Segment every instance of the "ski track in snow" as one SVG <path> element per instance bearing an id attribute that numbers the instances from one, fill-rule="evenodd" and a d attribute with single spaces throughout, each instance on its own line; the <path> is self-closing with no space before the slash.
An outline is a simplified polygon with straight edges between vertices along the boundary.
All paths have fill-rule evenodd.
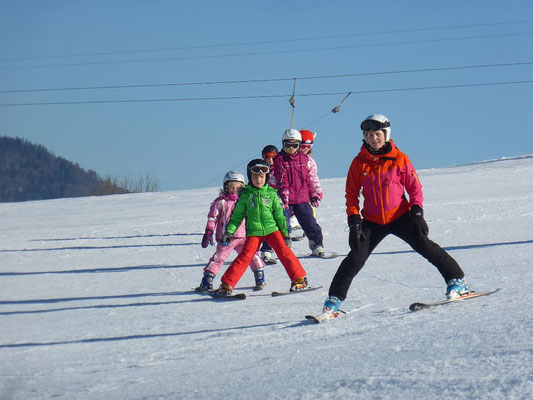
<path id="1" fill-rule="evenodd" d="M 218 188 L 185 191 L 0 204 L 0 359 L 0 399 L 208 399 L 222 396 L 237 399 L 533 399 L 533 354 L 531 307 L 533 236 L 533 157 L 529 155 L 447 168 L 418 171 L 424 186 L 426 217 L 430 227 L 430 237 L 450 252 L 462 266 L 474 290 L 503 289 L 494 295 L 413 313 L 407 309 L 412 302 L 444 299 L 444 284 L 437 270 L 395 237 L 387 237 L 352 284 L 349 296 L 342 305 L 349 315 L 318 325 L 303 319 L 306 314 L 320 312 L 330 282 L 344 254 L 348 252 L 344 204 L 344 178 L 323 180 L 324 200 L 317 211 L 327 250 L 341 254 L 337 259 L 302 258 L 311 284 L 325 286 L 315 291 L 282 297 L 258 296 L 276 290 L 287 290 L 290 282 L 281 264 L 266 267 L 267 286 L 262 293 L 252 292 L 253 275 L 247 270 L 237 289 L 250 295 L 245 301 L 219 302 L 193 291 L 214 248 L 203 249 L 199 246 L 210 202 L 218 195 Z M 296 255 L 310 254 L 305 240 L 292 243 Z"/>

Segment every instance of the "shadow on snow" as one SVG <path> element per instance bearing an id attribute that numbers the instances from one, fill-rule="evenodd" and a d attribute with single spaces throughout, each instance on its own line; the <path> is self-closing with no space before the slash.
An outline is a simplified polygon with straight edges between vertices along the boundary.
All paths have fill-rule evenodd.
<path id="1" fill-rule="evenodd" d="M 32 275 L 55 274 L 73 274 L 96 273 L 105 273 L 126 272 L 140 270 L 167 269 L 179 269 L 184 268 L 205 267 L 205 263 L 200 264 L 193 264 L 171 265 L 145 265 L 122 267 L 97 268 L 85 269 L 64 270 L 48 271 L 39 271 L 17 272 L 0 272 L 0 276 L 21 276 Z"/>
<path id="2" fill-rule="evenodd" d="M 63 241 L 86 240 L 102 240 L 125 239 L 141 238 L 162 237 L 185 236 L 202 236 L 204 233 L 175 233 L 171 234 L 156 234 L 138 235 L 116 236 L 92 237 L 65 238 L 60 238 L 38 239 L 32 239 L 29 241 L 39 241 L 43 242 L 52 241 Z"/>
<path id="3" fill-rule="evenodd" d="M 152 339 L 172 337 L 177 337 L 197 334 L 210 333 L 215 333 L 236 331 L 238 333 L 244 330 L 257 328 L 274 326 L 287 324 L 284 322 L 260 324 L 225 328 L 215 329 L 208 329 L 186 332 L 158 333 L 121 336 L 73 340 L 65 341 L 43 342 L 13 343 L 15 344 L 0 344 L 0 349 L 4 349 L 26 347 L 31 347 L 52 346 L 74 344 L 96 343 L 105 342 L 113 342 L 143 339 Z"/>
<path id="4" fill-rule="evenodd" d="M 114 249 L 131 248 L 154 247 L 164 247 L 185 246 L 198 245 L 198 242 L 193 242 L 189 243 L 172 243 L 150 244 L 121 245 L 101 246 L 79 246 L 65 247 L 47 248 L 25 249 L 1 249 L 0 253 L 25 252 L 55 251 L 72 250 L 99 250 Z"/>

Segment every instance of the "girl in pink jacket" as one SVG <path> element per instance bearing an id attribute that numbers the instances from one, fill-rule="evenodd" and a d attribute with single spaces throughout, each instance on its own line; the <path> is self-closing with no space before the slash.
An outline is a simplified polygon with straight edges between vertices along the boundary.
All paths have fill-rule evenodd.
<path id="1" fill-rule="evenodd" d="M 302 142 L 302 137 L 300 131 L 291 128 L 285 131 L 282 138 L 283 149 L 274 159 L 274 174 L 279 194 L 288 220 L 293 212 L 309 240 L 309 246 L 312 251 L 312 256 L 317 257 L 326 257 L 323 245 L 323 237 L 322 230 L 315 219 L 311 205 L 318 206 L 319 196 L 312 185 L 308 163 L 309 159 L 304 153 L 299 151 L 300 146 Z"/>
<path id="2" fill-rule="evenodd" d="M 307 155 L 309 160 L 308 164 L 310 175 L 312 185 L 315 192 L 318 196 L 318 200 L 321 201 L 323 196 L 322 193 L 320 181 L 318 176 L 318 172 L 317 165 L 315 161 L 311 156 L 313 151 L 314 138 L 316 137 L 316 133 L 314 133 L 308 130 L 300 130 L 302 141 L 300 147 L 300 151 Z"/>
<path id="3" fill-rule="evenodd" d="M 223 187 L 219 196 L 211 204 L 208 216 L 208 220 L 202 240 L 202 247 L 206 249 L 209 244 L 214 245 L 213 233 L 216 232 L 217 249 L 209 261 L 204 269 L 204 274 L 200 286 L 195 289 L 198 291 L 209 291 L 213 290 L 213 281 L 216 275 L 233 250 L 239 254 L 242 252 L 246 236 L 245 222 L 244 219 L 235 233 L 232 240 L 228 246 L 222 246 L 220 243 L 221 238 L 225 231 L 236 203 L 239 197 L 239 192 L 244 186 L 244 176 L 238 171 L 230 171 L 224 176 Z M 264 277 L 264 268 L 265 264 L 257 252 L 249 265 L 254 273 L 256 284 L 254 290 L 260 290 L 266 285 Z"/>

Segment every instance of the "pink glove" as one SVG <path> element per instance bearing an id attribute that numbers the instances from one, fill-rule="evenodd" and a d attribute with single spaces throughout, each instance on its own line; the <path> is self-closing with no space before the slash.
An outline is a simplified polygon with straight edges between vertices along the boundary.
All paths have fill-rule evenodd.
<path id="1" fill-rule="evenodd" d="M 322 197 L 322 193 L 320 192 L 314 192 L 310 197 L 310 201 L 311 205 L 315 208 L 319 207 L 319 202 L 321 201 Z"/>

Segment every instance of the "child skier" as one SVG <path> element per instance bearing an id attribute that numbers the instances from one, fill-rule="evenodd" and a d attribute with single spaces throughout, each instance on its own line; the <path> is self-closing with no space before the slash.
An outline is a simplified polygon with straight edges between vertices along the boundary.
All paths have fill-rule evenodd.
<path id="1" fill-rule="evenodd" d="M 241 192 L 240 197 L 233 211 L 231 218 L 221 239 L 221 244 L 227 246 L 231 244 L 236 232 L 242 221 L 246 216 L 246 240 L 242 251 L 234 260 L 221 279 L 222 283 L 216 294 L 218 296 L 224 296 L 231 295 L 234 288 L 264 240 L 268 242 L 274 249 L 291 280 L 290 292 L 304 289 L 307 285 L 306 273 L 301 264 L 290 249 L 290 238 L 287 231 L 286 220 L 276 191 L 268 185 L 270 166 L 263 159 L 254 159 L 247 164 L 247 174 L 249 183 Z"/>
<path id="2" fill-rule="evenodd" d="M 300 151 L 307 155 L 309 160 L 308 164 L 310 175 L 311 180 L 314 191 L 317 193 L 319 201 L 321 201 L 323 196 L 320 181 L 318 177 L 318 172 L 317 165 L 315 161 L 311 156 L 313 151 L 314 138 L 316 137 L 316 133 L 314 133 L 308 130 L 300 130 L 302 141 L 300 147 Z"/>
<path id="3" fill-rule="evenodd" d="M 464 279 L 464 273 L 456 261 L 442 248 L 428 238 L 428 226 L 423 216 L 423 198 L 422 187 L 414 168 L 407 156 L 399 150 L 390 138 L 390 122 L 383 114 L 372 114 L 361 123 L 361 129 L 363 133 L 363 144 L 359 153 L 353 160 L 348 172 L 346 184 L 346 201 L 349 229 L 349 241 L 350 251 L 348 255 L 341 263 L 330 285 L 328 298 L 323 307 L 323 312 L 332 314 L 338 311 L 340 305 L 345 299 L 353 279 L 361 269 L 374 249 L 387 235 L 392 234 L 402 239 L 437 268 L 447 284 L 446 295 L 448 299 L 453 299 L 469 293 L 469 289 Z M 361 189 L 364 200 L 364 209 L 360 208 L 360 197 Z"/>
<path id="4" fill-rule="evenodd" d="M 262 156 L 264 160 L 270 167 L 269 179 L 268 184 L 276 190 L 275 180 L 273 174 L 273 160 L 278 153 L 278 148 L 273 145 L 268 145 L 263 148 L 262 152 Z M 266 264 L 272 265 L 277 263 L 276 259 L 273 259 L 272 248 L 267 241 L 264 241 L 261 250 L 261 257 Z"/>
<path id="5" fill-rule="evenodd" d="M 311 204 L 317 207 L 320 200 L 320 194 L 313 188 L 308 165 L 309 161 L 308 156 L 298 150 L 302 141 L 301 133 L 295 129 L 287 129 L 282 136 L 283 150 L 278 154 L 274 160 L 274 173 L 278 187 L 278 191 L 288 218 L 293 212 L 309 240 L 309 245 L 312 251 L 312 256 L 321 257 L 325 256 L 325 251 L 323 245 L 323 237 L 321 228 L 316 221 Z"/>
<path id="6" fill-rule="evenodd" d="M 244 186 L 244 176 L 238 171 L 230 171 L 225 174 L 223 181 L 223 187 L 219 196 L 211 204 L 208 216 L 208 220 L 202 240 L 202 247 L 206 248 L 209 244 L 213 245 L 213 234 L 216 230 L 217 249 L 204 269 L 204 274 L 200 286 L 195 290 L 202 291 L 208 291 L 213 290 L 213 280 L 225 261 L 234 249 L 239 255 L 243 250 L 245 240 L 245 226 L 244 221 L 238 226 L 234 233 L 234 239 L 230 245 L 222 245 L 221 238 L 230 219 L 231 215 L 239 196 L 239 192 Z M 253 254 L 250 260 L 249 265 L 254 273 L 256 284 L 254 290 L 261 290 L 265 285 L 264 266 L 266 265 L 258 254 Z"/>

